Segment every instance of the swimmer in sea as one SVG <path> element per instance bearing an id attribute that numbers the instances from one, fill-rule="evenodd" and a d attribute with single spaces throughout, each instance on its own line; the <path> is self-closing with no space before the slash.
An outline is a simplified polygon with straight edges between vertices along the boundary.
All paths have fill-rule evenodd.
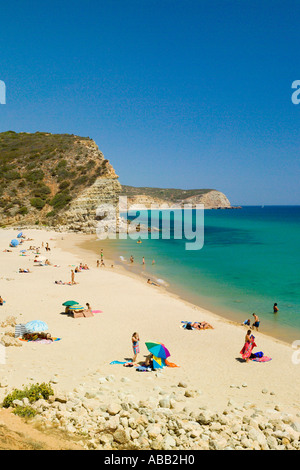
<path id="1" fill-rule="evenodd" d="M 278 303 L 274 303 L 273 308 L 273 312 L 276 313 L 279 311 L 277 304 Z"/>

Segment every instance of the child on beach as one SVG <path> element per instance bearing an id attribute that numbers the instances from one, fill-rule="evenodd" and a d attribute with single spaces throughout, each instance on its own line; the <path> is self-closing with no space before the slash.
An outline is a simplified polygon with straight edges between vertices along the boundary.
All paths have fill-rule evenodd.
<path id="1" fill-rule="evenodd" d="M 133 354 L 133 362 L 136 362 L 137 356 L 140 351 L 139 348 L 139 339 L 140 341 L 139 334 L 136 332 L 134 332 L 132 336 L 132 340 Z"/>

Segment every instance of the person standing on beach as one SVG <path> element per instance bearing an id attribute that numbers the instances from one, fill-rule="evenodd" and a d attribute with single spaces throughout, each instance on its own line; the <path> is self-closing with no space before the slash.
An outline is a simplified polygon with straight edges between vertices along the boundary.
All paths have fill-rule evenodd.
<path id="1" fill-rule="evenodd" d="M 241 354 L 243 359 L 248 363 L 254 347 L 256 347 L 256 343 L 254 342 L 255 338 L 252 334 L 251 336 L 251 330 L 248 330 L 246 335 L 245 338 L 245 342 L 243 347 L 239 354 Z"/>
<path id="2" fill-rule="evenodd" d="M 139 334 L 136 332 L 134 332 L 132 336 L 132 340 L 133 354 L 134 354 L 133 357 L 132 361 L 135 362 L 136 362 L 137 356 L 140 351 L 139 348 L 139 339 L 140 341 Z"/>
<path id="3" fill-rule="evenodd" d="M 254 322 L 252 326 L 252 328 L 256 328 L 256 330 L 257 332 L 260 324 L 260 322 L 259 317 L 254 313 L 253 312 Z"/>
<path id="4" fill-rule="evenodd" d="M 103 249 L 101 249 L 100 258 L 101 256 L 101 262 L 103 262 L 103 258 L 104 254 L 103 253 Z"/>
<path id="5" fill-rule="evenodd" d="M 75 275 L 73 270 L 71 270 L 71 283 L 72 285 L 75 284 Z"/>
<path id="6" fill-rule="evenodd" d="M 97 260 L 97 268 L 98 268 L 100 264 L 99 260 Z"/>
<path id="7" fill-rule="evenodd" d="M 131 254 L 130 261 L 132 265 L 134 261 L 134 258 Z"/>
<path id="8" fill-rule="evenodd" d="M 144 266 L 145 264 L 145 258 L 143 256 L 142 263 Z"/>

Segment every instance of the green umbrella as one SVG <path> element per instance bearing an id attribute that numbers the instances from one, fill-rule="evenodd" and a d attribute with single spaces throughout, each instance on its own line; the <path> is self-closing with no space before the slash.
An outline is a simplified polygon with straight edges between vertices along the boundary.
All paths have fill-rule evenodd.
<path id="1" fill-rule="evenodd" d="M 63 306 L 67 306 L 78 305 L 79 303 L 75 301 L 70 300 L 68 301 L 67 301 L 62 304 Z"/>

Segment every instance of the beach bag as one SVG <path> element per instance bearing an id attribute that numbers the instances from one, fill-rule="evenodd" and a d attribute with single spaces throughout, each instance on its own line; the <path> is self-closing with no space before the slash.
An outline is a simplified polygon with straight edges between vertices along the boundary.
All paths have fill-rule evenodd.
<path id="1" fill-rule="evenodd" d="M 258 352 L 254 353 L 254 355 L 256 358 L 260 358 L 263 357 L 264 353 L 263 355 L 263 352 L 259 351 L 261 352 Z"/>

